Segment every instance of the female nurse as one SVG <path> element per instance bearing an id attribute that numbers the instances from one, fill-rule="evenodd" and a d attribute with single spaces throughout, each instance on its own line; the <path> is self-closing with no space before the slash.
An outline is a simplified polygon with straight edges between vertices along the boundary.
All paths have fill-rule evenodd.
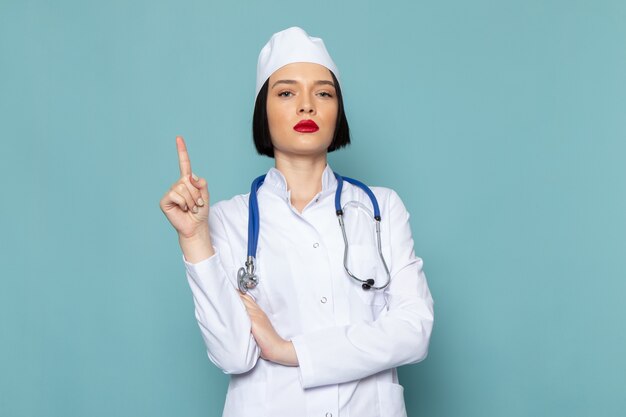
<path id="1" fill-rule="evenodd" d="M 223 410 L 223 417 L 303 417 L 395 417 L 406 416 L 403 392 L 396 371 L 397 366 L 419 362 L 426 357 L 433 324 L 433 302 L 422 267 L 422 260 L 415 256 L 408 213 L 396 191 L 382 187 L 371 188 L 380 210 L 380 235 L 375 234 L 374 203 L 365 190 L 336 176 L 327 161 L 327 154 L 350 143 L 337 69 L 322 40 L 311 36 L 296 26 L 274 34 L 259 54 L 253 127 L 254 142 L 258 152 L 275 159 L 275 166 L 268 171 L 258 189 L 209 206 L 207 181 L 194 175 L 183 138 L 176 138 L 181 176 L 164 195 L 159 206 L 178 233 L 187 279 L 193 295 L 196 318 L 211 361 L 231 377 Z M 241 268 L 249 258 L 248 241 L 257 237 L 248 230 L 249 205 L 254 192 L 257 200 L 259 221 L 254 275 L 258 278 L 256 285 L 240 287 Z M 338 200 L 346 218 L 344 232 L 339 226 L 335 199 L 339 187 Z M 368 289 L 361 280 L 375 278 L 375 284 Z M 343 259 L 347 241 L 350 255 Z"/>

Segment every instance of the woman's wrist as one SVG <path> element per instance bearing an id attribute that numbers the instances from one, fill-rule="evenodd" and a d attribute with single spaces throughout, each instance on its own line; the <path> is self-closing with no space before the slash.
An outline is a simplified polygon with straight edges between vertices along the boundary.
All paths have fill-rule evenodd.
<path id="1" fill-rule="evenodd" d="M 299 364 L 295 349 L 292 342 L 289 340 L 283 340 L 278 347 L 277 357 L 273 358 L 272 361 L 279 364 L 286 366 L 299 366 Z"/>
<path id="2" fill-rule="evenodd" d="M 210 238 L 210 234 L 206 231 L 193 236 L 187 237 L 179 235 L 179 244 L 186 260 L 191 263 L 197 263 L 213 256 L 215 252 Z"/>

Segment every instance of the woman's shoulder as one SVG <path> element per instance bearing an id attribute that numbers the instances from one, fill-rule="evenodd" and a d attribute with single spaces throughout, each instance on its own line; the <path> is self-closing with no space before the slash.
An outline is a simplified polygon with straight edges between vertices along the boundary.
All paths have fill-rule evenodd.
<path id="1" fill-rule="evenodd" d="M 406 210 L 404 203 L 395 189 L 387 186 L 376 186 L 367 184 L 368 187 L 374 195 L 380 208 L 381 212 L 405 212 Z M 354 189 L 361 188 L 351 184 L 349 185 L 356 188 Z M 362 190 L 360 191 L 364 193 L 362 198 L 366 198 L 364 195 L 366 191 Z"/>
<path id="2" fill-rule="evenodd" d="M 394 193 L 396 193 L 395 190 L 389 187 L 383 186 L 369 186 L 369 188 L 376 194 L 374 195 L 379 195 L 382 197 L 388 197 L 392 195 Z"/>
<path id="3" fill-rule="evenodd" d="M 220 200 L 210 205 L 210 214 L 216 215 L 222 219 L 243 216 L 247 218 L 248 208 L 248 201 L 249 192 L 244 194 L 239 194 L 227 199 Z"/>
<path id="4" fill-rule="evenodd" d="M 373 186 L 368 186 L 372 191 L 378 200 L 395 202 L 396 200 L 400 200 L 398 193 L 393 188 L 385 186 Z"/>
<path id="5" fill-rule="evenodd" d="M 407 210 L 405 205 L 402 199 L 396 190 L 392 188 L 383 186 L 370 186 L 370 188 L 378 200 L 380 205 L 385 207 L 385 211 L 398 212 L 406 212 Z"/>

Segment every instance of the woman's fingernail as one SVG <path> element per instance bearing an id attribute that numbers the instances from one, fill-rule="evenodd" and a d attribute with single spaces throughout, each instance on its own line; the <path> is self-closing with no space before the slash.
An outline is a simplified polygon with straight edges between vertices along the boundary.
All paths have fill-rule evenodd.
<path id="1" fill-rule="evenodd" d="M 195 205 L 192 209 L 193 212 L 196 213 L 198 212 L 198 207 L 196 206 Z"/>
<path id="2" fill-rule="evenodd" d="M 192 178 L 196 181 L 198 181 L 198 177 L 194 174 L 192 172 Z"/>
<path id="3" fill-rule="evenodd" d="M 197 203 L 199 206 L 203 206 L 204 204 L 204 202 L 202 198 L 198 198 Z"/>

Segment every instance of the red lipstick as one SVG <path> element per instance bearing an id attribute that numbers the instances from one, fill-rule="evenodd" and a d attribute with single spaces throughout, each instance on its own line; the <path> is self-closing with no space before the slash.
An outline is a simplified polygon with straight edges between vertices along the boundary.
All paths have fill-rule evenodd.
<path id="1" fill-rule="evenodd" d="M 320 129 L 319 128 L 317 124 L 312 120 L 310 119 L 305 119 L 307 120 L 302 120 L 296 124 L 293 128 L 295 130 L 299 132 L 306 133 L 310 133 L 315 132 Z"/>

